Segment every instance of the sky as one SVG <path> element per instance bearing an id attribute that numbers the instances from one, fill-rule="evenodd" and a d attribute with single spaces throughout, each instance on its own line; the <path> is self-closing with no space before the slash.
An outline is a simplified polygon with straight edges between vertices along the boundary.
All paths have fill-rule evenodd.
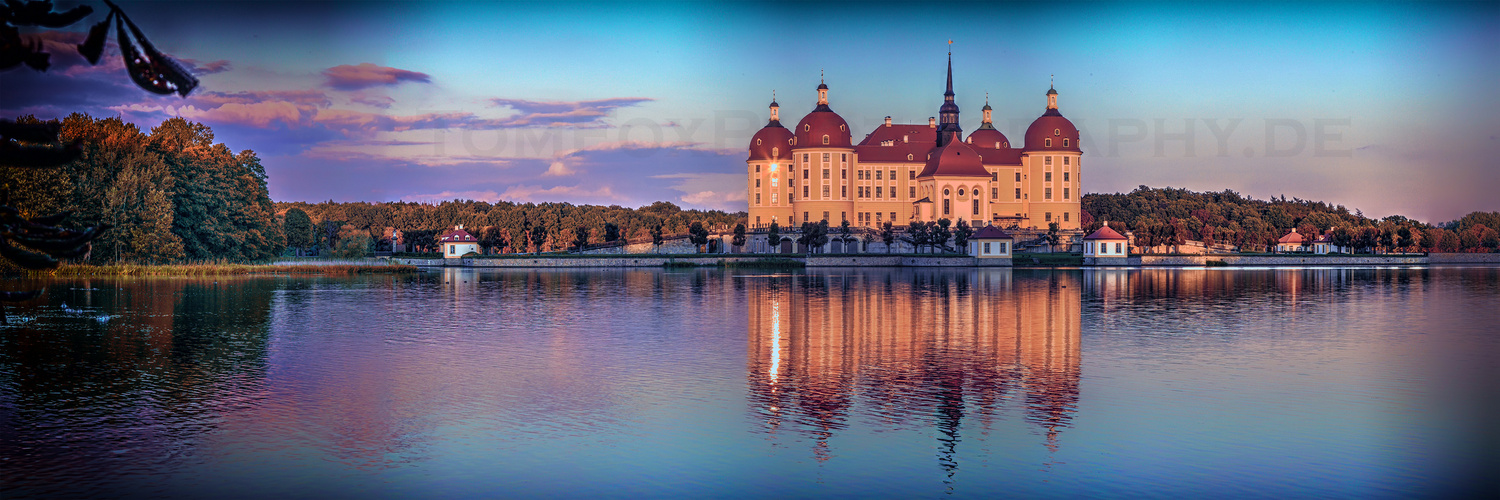
<path id="1" fill-rule="evenodd" d="M 112 41 L 101 64 L 89 67 L 71 48 L 104 10 L 66 30 L 22 30 L 52 51 L 53 68 L 43 73 L 21 68 L 0 72 L 0 116 L 118 116 L 148 129 L 173 115 L 208 124 L 230 149 L 256 151 L 266 168 L 274 201 L 428 201 L 471 199 L 643 206 L 659 199 L 694 208 L 746 210 L 745 163 L 750 136 L 766 122 L 773 91 L 785 122 L 794 123 L 814 107 L 820 74 L 830 88 L 830 105 L 851 124 L 856 142 L 889 115 L 897 122 L 925 123 L 941 105 L 949 40 L 962 128 L 976 130 L 987 94 L 1000 130 L 1018 144 L 1027 125 L 1045 110 L 1045 92 L 1055 80 L 1061 112 L 1082 130 L 1084 192 L 1127 192 L 1141 185 L 1328 201 L 1376 217 L 1398 214 L 1429 222 L 1453 220 L 1471 211 L 1500 209 L 1500 6 L 1495 3 L 869 3 L 778 3 L 142 2 L 122 0 L 119 4 L 157 47 L 191 67 L 203 84 L 187 98 L 151 95 L 131 85 Z"/>

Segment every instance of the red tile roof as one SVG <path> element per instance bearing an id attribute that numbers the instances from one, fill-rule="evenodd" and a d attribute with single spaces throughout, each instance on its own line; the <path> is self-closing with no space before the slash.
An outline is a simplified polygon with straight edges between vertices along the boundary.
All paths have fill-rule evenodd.
<path id="1" fill-rule="evenodd" d="M 938 177 L 990 177 L 989 173 L 984 167 L 979 154 L 971 147 L 959 141 L 953 141 L 944 146 L 932 151 L 932 155 L 927 161 L 925 168 L 918 174 L 918 178 L 931 176 Z"/>
<path id="2" fill-rule="evenodd" d="M 1013 239 L 1013 237 L 1007 233 L 995 226 L 987 226 L 974 233 L 970 239 Z"/>
<path id="3" fill-rule="evenodd" d="M 750 142 L 748 161 L 761 160 L 783 160 L 790 161 L 792 157 L 792 143 L 793 133 L 784 127 L 778 121 L 774 121 L 755 133 Z"/>
<path id="4" fill-rule="evenodd" d="M 477 242 L 477 238 L 460 228 L 454 228 L 442 234 L 439 238 L 439 242 Z"/>
<path id="5" fill-rule="evenodd" d="M 1301 234 L 1297 233 L 1295 229 L 1294 229 L 1286 235 L 1278 239 L 1278 243 L 1293 244 L 1301 244 L 1304 240 Z"/>
<path id="6" fill-rule="evenodd" d="M 1084 238 L 1087 240 L 1126 240 L 1129 239 L 1106 225 L 1099 229 Z"/>
<path id="7" fill-rule="evenodd" d="M 861 162 L 925 162 L 928 154 L 936 147 L 936 129 L 925 124 L 893 124 L 889 126 L 882 124 L 869 134 L 856 148 Z M 892 146 L 881 146 L 884 141 L 892 141 Z"/>

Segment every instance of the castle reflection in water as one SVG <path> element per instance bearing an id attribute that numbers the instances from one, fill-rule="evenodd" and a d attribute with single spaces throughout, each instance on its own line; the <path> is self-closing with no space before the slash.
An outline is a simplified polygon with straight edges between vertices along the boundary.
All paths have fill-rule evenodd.
<path id="1" fill-rule="evenodd" d="M 998 269 L 983 269 L 957 272 L 892 271 L 888 273 L 817 271 L 791 276 L 742 277 L 749 301 L 749 401 L 768 434 L 799 432 L 815 441 L 813 453 L 821 460 L 828 459 L 828 439 L 848 427 L 850 415 L 875 415 L 875 429 L 935 428 L 941 464 L 952 469 L 955 449 L 967 429 L 986 429 L 1008 409 L 1018 409 L 1051 451 L 1056 451 L 1076 409 L 1079 396 L 1081 273 Z"/>

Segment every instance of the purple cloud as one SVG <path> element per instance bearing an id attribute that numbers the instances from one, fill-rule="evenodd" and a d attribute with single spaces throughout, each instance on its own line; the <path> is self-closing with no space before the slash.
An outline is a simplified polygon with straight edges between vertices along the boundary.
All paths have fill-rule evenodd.
<path id="1" fill-rule="evenodd" d="M 393 86 L 405 82 L 430 83 L 430 76 L 424 73 L 377 65 L 370 63 L 362 63 L 358 65 L 339 65 L 324 71 L 327 86 L 339 90 L 352 91 L 381 86 Z"/>
<path id="2" fill-rule="evenodd" d="M 513 109 L 521 113 L 506 120 L 507 127 L 537 126 L 542 127 L 572 127 L 602 125 L 601 119 L 606 117 L 617 108 L 637 105 L 641 103 L 654 101 L 654 99 L 639 97 L 627 97 L 580 101 L 533 101 L 518 99 L 495 98 L 490 100 L 494 105 Z"/>

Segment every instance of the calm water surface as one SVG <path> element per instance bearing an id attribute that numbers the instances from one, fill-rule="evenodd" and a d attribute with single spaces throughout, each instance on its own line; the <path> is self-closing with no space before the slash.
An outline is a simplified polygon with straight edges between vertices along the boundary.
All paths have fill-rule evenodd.
<path id="1" fill-rule="evenodd" d="M 712 270 L 436 271 L 406 277 L 65 280 L 0 282 L 6 290 L 46 286 L 45 298 L 9 308 L 12 325 L 0 328 L 0 497 L 76 496 L 201 497 L 759 496 L 1278 497 L 1396 497 L 1495 494 L 1497 389 L 1500 342 L 1500 267 L 1419 269 L 949 270 L 818 270 L 784 273 Z"/>

